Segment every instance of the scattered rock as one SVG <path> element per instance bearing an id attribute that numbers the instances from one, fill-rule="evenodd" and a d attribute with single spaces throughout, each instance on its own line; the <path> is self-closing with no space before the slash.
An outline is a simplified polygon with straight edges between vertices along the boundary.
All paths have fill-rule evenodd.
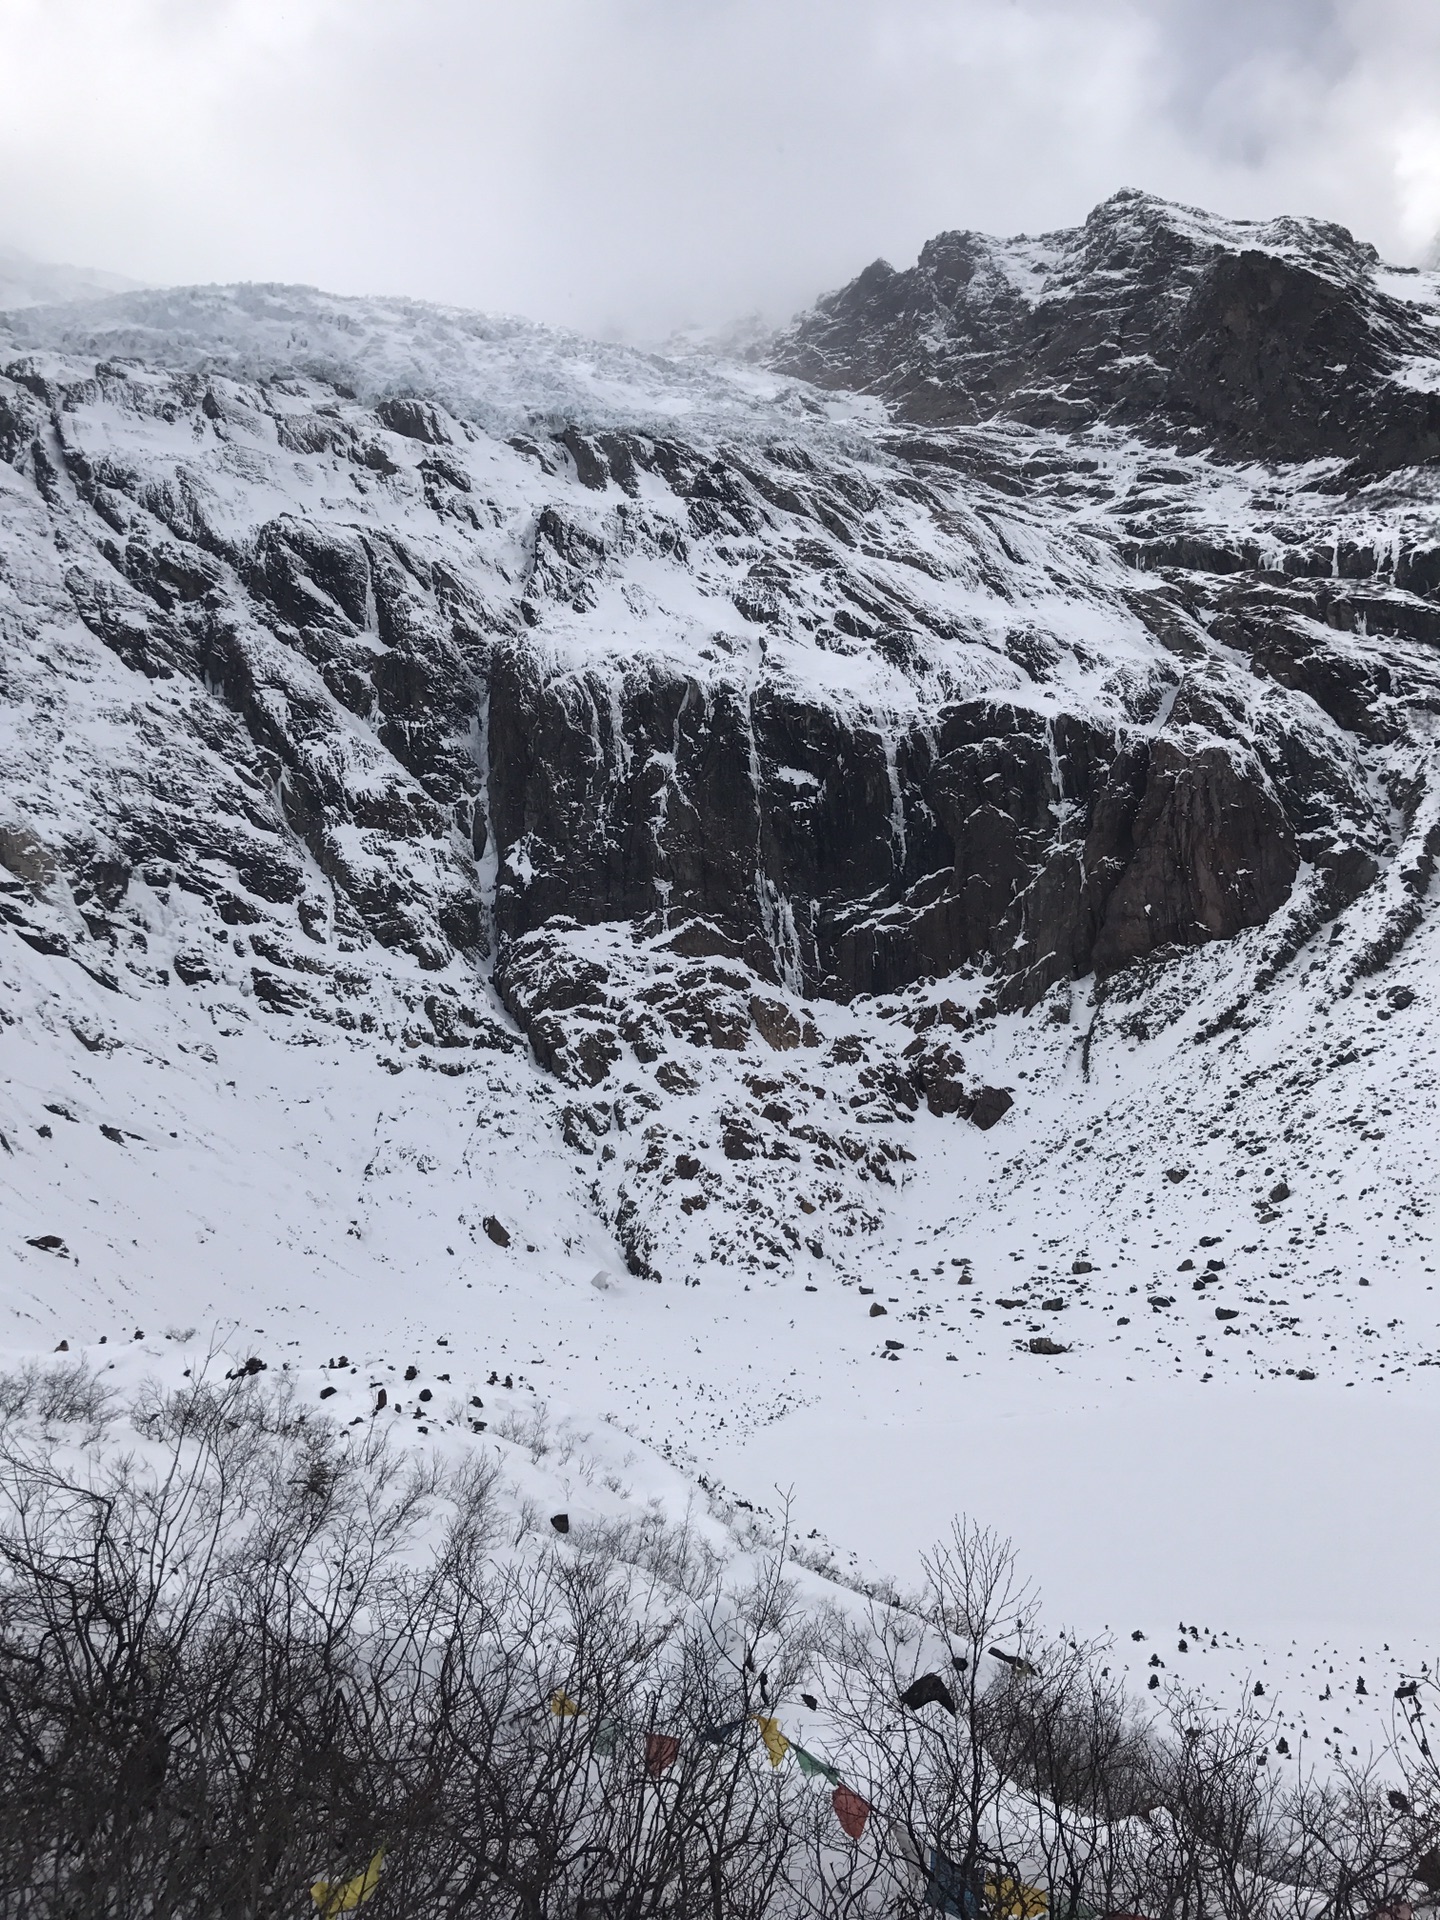
<path id="1" fill-rule="evenodd" d="M 570 1522 L 568 1513 L 562 1512 L 550 1516 L 550 1525 L 559 1534 L 567 1534 L 570 1530 Z"/>
<path id="2" fill-rule="evenodd" d="M 887 1313 L 887 1308 L 879 1302 L 873 1302 L 869 1309 L 869 1317 L 884 1317 Z"/>
<path id="3" fill-rule="evenodd" d="M 175 953 L 172 960 L 173 970 L 181 982 L 188 987 L 212 981 L 215 976 L 208 956 L 194 949 Z"/>
<path id="4" fill-rule="evenodd" d="M 501 1248 L 511 1245 L 511 1234 L 503 1224 L 493 1215 L 486 1215 L 482 1222 L 483 1229 L 492 1242 Z"/>
<path id="5" fill-rule="evenodd" d="M 1179 1183 L 1187 1177 L 1190 1170 L 1186 1168 L 1171 1168 L 1165 1170 L 1165 1177 L 1173 1183 Z"/>
<path id="6" fill-rule="evenodd" d="M 968 1115 L 972 1123 L 981 1130 L 988 1130 L 995 1126 L 1014 1105 L 1013 1095 L 1006 1089 L 981 1085 L 973 1094 Z"/>
<path id="7" fill-rule="evenodd" d="M 1284 1180 L 1279 1180 L 1270 1190 L 1267 1197 L 1271 1204 L 1278 1204 L 1291 1197 L 1291 1191 L 1288 1185 Z"/>
<path id="8" fill-rule="evenodd" d="M 1069 1346 L 1057 1342 L 1047 1336 L 1040 1336 L 1029 1339 L 1028 1349 L 1033 1355 L 1048 1356 L 1057 1356 L 1065 1354 L 1071 1350 Z"/>
<path id="9" fill-rule="evenodd" d="M 1239 1310 L 1233 1308 L 1218 1307 L 1214 1310 L 1216 1321 L 1229 1321 L 1239 1317 Z"/>
<path id="10" fill-rule="evenodd" d="M 67 1252 L 63 1239 L 59 1235 L 47 1233 L 27 1239 L 27 1244 L 39 1250 L 58 1252 Z"/>
<path id="11" fill-rule="evenodd" d="M 1094 1271 L 1093 1264 L 1086 1258 L 1077 1258 L 1072 1264 L 1072 1274 L 1081 1275 L 1090 1273 Z"/>

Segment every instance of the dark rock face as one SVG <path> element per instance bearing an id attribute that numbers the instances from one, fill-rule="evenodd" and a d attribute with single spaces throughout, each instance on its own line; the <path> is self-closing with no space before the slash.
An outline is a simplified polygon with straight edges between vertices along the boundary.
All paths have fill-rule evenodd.
<path id="1" fill-rule="evenodd" d="M 818 383 L 883 393 L 915 420 L 954 423 L 1006 419 L 1069 430 L 1106 421 L 1269 460 L 1338 456 L 1384 470 L 1440 456 L 1440 397 L 1397 385 L 1392 376 L 1407 355 L 1433 351 L 1425 318 L 1377 283 L 1378 256 L 1343 229 L 1317 221 L 1227 222 L 1135 192 L 1122 192 L 1094 210 L 1081 228 L 1006 243 L 968 232 L 944 233 L 926 244 L 915 268 L 899 273 L 881 260 L 797 322 L 772 351 L 772 364 Z"/>
<path id="2" fill-rule="evenodd" d="M 1261 780 L 1242 771 L 1224 748 L 1209 747 L 1188 755 L 1162 740 L 1152 753 L 1144 797 L 1128 829 L 1134 852 L 1111 893 L 1092 956 L 1100 971 L 1110 971 L 1167 946 L 1184 947 L 1206 939 L 1224 939 L 1263 922 L 1288 899 L 1299 865 L 1293 833 L 1276 799 Z"/>
<path id="3" fill-rule="evenodd" d="M 512 941 L 564 914 L 589 922 L 692 916 L 724 931 L 720 942 L 768 979 L 788 975 L 813 994 L 887 993 L 967 964 L 1002 968 L 1001 1004 L 1033 1004 L 1057 981 L 1122 966 L 1166 946 L 1187 947 L 1263 923 L 1289 897 L 1303 842 L 1322 866 L 1329 860 L 1325 803 L 1337 787 L 1336 768 L 1307 764 L 1297 742 L 1253 737 L 1250 715 L 1224 706 L 1200 681 L 1183 683 L 1169 723 L 1153 740 L 1064 714 L 1048 719 L 1002 700 L 955 704 L 889 743 L 863 726 L 841 732 L 831 715 L 774 698 L 706 700 L 694 682 L 628 678 L 617 691 L 570 678 L 548 683 L 509 656 L 498 668 L 492 705 L 492 819 L 501 845 L 524 858 L 503 857 L 495 915 L 502 938 Z M 1364 796 L 1344 788 L 1334 807 L 1364 817 Z M 1349 898 L 1368 873 L 1357 869 L 1343 890 Z M 786 902 L 784 930 L 777 929 L 775 902 Z"/>

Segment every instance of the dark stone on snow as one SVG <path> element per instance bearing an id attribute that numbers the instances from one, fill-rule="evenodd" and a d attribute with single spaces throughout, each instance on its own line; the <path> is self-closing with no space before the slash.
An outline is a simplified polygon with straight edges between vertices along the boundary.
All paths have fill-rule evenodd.
<path id="1" fill-rule="evenodd" d="M 969 1106 L 968 1117 L 974 1125 L 983 1130 L 988 1130 L 998 1123 L 1015 1103 L 1013 1097 L 1006 1089 L 981 1086 L 975 1090 Z"/>
<path id="2" fill-rule="evenodd" d="M 191 986 L 209 981 L 215 977 L 206 955 L 191 950 L 175 953 L 172 962 L 173 970 L 183 984 Z"/>
<path id="3" fill-rule="evenodd" d="M 508 1247 L 511 1242 L 511 1235 L 507 1228 L 493 1215 L 486 1215 L 482 1221 L 483 1229 L 493 1243 L 501 1247 Z"/>

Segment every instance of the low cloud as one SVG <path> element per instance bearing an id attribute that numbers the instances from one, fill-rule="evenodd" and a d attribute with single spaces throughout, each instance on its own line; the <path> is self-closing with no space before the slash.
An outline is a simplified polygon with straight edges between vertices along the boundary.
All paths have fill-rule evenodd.
<path id="1" fill-rule="evenodd" d="M 1034 232 L 1072 222 L 1122 184 L 1243 216 L 1304 211 L 1343 221 L 1398 260 L 1421 258 L 1440 224 L 1440 17 L 1430 0 L 526 0 L 87 0 L 0 0 L 9 85 L 0 142 L 0 237 L 35 252 L 162 280 L 299 279 L 342 290 L 400 292 L 644 336 L 757 311 L 780 318 L 881 253 L 901 264 L 942 227 Z"/>

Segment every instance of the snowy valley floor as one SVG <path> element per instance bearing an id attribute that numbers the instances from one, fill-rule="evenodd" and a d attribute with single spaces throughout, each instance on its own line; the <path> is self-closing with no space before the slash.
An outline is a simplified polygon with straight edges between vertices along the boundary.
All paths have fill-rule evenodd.
<path id="1" fill-rule="evenodd" d="M 1397 1677 L 1431 1658 L 1431 1597 L 1440 1568 L 1436 1367 L 1440 1333 L 1432 1237 L 1436 929 L 1428 920 L 1390 968 L 1337 999 L 1346 941 L 1332 942 L 1307 990 L 1258 995 L 1243 1023 L 1195 1044 L 1228 985 L 1214 965 L 1190 1007 L 1183 969 L 1166 978 L 1166 1017 L 1102 1006 L 1083 1071 L 1090 983 L 1077 985 L 1068 1022 L 1046 1010 L 992 1020 L 964 1036 L 966 1063 L 1017 1101 L 990 1132 L 921 1110 L 902 1131 L 913 1160 L 871 1206 L 869 1234 L 816 1187 L 814 1254 L 754 1272 L 668 1244 L 661 1283 L 629 1274 L 590 1187 L 628 1162 L 581 1161 L 560 1136 L 564 1095 L 523 1050 L 466 1055 L 463 1071 L 423 1052 L 404 1055 L 222 997 L 127 980 L 119 993 L 5 935 L 0 1113 L 6 1363 L 56 1347 L 171 1374 L 212 1346 L 288 1369 L 341 1420 L 370 1420 L 380 1384 L 390 1420 L 420 1443 L 487 1446 L 539 1401 L 554 1423 L 599 1436 L 630 1496 L 779 1512 L 788 1489 L 799 1547 L 813 1563 L 904 1583 L 957 1511 L 1011 1535 L 1054 1623 L 1111 1634 L 1138 1691 L 1153 1673 L 1230 1703 L 1258 1680 L 1309 1738 L 1361 1748 L 1384 1738 Z M 714 1169 L 742 1228 L 741 1183 L 770 1181 L 769 1162 L 730 1163 L 716 1151 L 717 1115 L 765 1049 L 756 1035 L 744 1053 L 708 1056 L 697 1092 L 662 1116 Z M 811 1005 L 822 1039 L 882 1033 L 892 1009 Z M 553 1462 L 544 1498 L 584 1500 Z M 1255 957 L 1242 940 L 1226 958 L 1237 985 Z"/>

